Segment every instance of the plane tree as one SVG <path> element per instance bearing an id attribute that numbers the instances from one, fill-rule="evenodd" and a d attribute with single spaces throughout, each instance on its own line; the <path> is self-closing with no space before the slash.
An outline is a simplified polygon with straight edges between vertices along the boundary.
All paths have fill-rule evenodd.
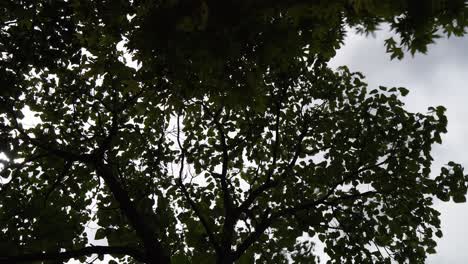
<path id="1" fill-rule="evenodd" d="M 271 77 L 265 80 L 269 90 L 263 98 L 261 107 L 225 103 L 218 97 L 180 98 L 155 89 L 153 85 L 129 84 L 118 80 L 126 76 L 123 72 L 105 75 L 100 85 L 90 81 L 84 74 L 78 79 L 75 70 L 69 70 L 73 79 L 33 78 L 24 99 L 15 103 L 14 107 L 20 109 L 27 105 L 41 121 L 30 125 L 15 111 L 3 113 L 2 132 L 3 149 L 9 160 L 3 161 L 1 198 L 2 240 L 2 261 L 65 260 L 72 257 L 81 259 L 90 254 L 129 256 L 138 261 L 150 263 L 197 263 L 206 261 L 215 263 L 286 261 L 287 257 L 309 263 L 315 259 L 310 238 L 316 236 L 326 244 L 326 251 L 333 261 L 384 262 L 388 260 L 423 262 L 427 253 L 435 253 L 434 236 L 441 236 L 439 214 L 432 206 L 434 198 L 465 202 L 466 178 L 460 165 L 450 162 L 437 177 L 431 177 L 431 146 L 441 142 L 440 134 L 447 131 L 443 107 L 430 108 L 427 114 L 406 112 L 399 97 L 409 92 L 403 88 L 380 88 L 368 91 L 360 74 L 350 73 L 345 67 L 336 72 L 317 62 L 313 69 L 302 73 L 298 80 Z M 99 226 L 94 239 L 107 239 L 108 246 L 92 246 L 84 229 L 91 220 Z"/>
<path id="2" fill-rule="evenodd" d="M 412 113 L 405 110 L 401 98 L 409 92 L 403 88 L 367 88 L 362 75 L 343 68 L 333 71 L 325 65 L 340 45 L 349 26 L 364 33 L 373 31 L 382 23 L 388 23 L 398 39 L 389 39 L 385 44 L 392 57 L 401 58 L 405 52 L 425 52 L 428 45 L 440 34 L 463 35 L 466 23 L 464 1 L 431 1 L 431 5 L 413 1 L 384 1 L 382 5 L 369 1 L 229 1 L 159 1 L 7 1 L 0 6 L 1 83 L 0 120 L 1 183 L 0 188 L 0 263 L 29 262 L 58 263 L 74 258 L 83 261 L 92 254 L 114 256 L 121 262 L 166 263 L 229 263 L 314 262 L 313 239 L 322 240 L 332 263 L 352 262 L 387 263 L 391 261 L 423 263 L 427 255 L 435 252 L 435 236 L 441 237 L 439 214 L 433 207 L 434 198 L 465 202 L 466 178 L 460 165 L 450 161 L 437 175 L 431 172 L 431 146 L 440 142 L 447 123 L 443 107 L 429 108 L 427 113 Z M 99 226 L 92 238 L 88 234 L 90 224 Z M 95 241 L 106 238 L 108 245 L 96 245 Z M 137 66 L 127 63 L 131 59 L 137 61 Z"/>

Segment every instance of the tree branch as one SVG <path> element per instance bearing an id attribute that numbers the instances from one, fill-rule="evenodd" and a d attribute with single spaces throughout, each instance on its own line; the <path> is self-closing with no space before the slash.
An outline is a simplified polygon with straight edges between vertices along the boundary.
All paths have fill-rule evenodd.
<path id="1" fill-rule="evenodd" d="M 230 192 L 227 180 L 228 164 L 229 160 L 228 153 L 228 147 L 226 141 L 226 136 L 222 126 L 217 116 L 215 116 L 214 119 L 215 125 L 217 129 L 220 136 L 220 140 L 222 149 L 222 171 L 220 177 L 221 188 L 223 193 L 224 215 L 224 219 L 222 235 L 222 243 L 221 250 L 225 251 L 220 254 L 225 256 L 230 255 L 235 223 L 236 223 L 236 212 Z M 217 115 L 221 114 L 219 112 Z"/>
<path id="2" fill-rule="evenodd" d="M 138 212 L 135 205 L 130 198 L 113 173 L 111 168 L 107 165 L 101 162 L 96 162 L 95 167 L 98 175 L 103 178 L 106 184 L 119 204 L 121 210 L 138 236 L 142 241 L 144 245 L 147 256 L 156 263 L 169 263 L 169 256 L 167 256 L 160 242 L 156 239 L 154 229 L 153 231 L 145 221 L 143 216 Z"/>
<path id="3" fill-rule="evenodd" d="M 135 204 L 130 198 L 128 193 L 119 181 L 110 164 L 105 163 L 105 152 L 112 147 L 112 140 L 118 131 L 118 122 L 117 117 L 115 114 L 112 119 L 112 124 L 109 133 L 98 149 L 96 153 L 98 157 L 92 162 L 92 164 L 98 176 L 103 178 L 105 183 L 118 203 L 121 210 L 128 220 L 130 225 L 135 231 L 138 237 L 142 240 L 149 263 L 162 263 L 160 264 L 170 263 L 170 259 L 163 247 L 156 237 L 156 233 L 145 220 L 142 214 L 139 213 Z"/>
<path id="4" fill-rule="evenodd" d="M 353 194 L 349 195 L 345 195 L 337 197 L 329 201 L 326 200 L 331 196 L 327 194 L 323 197 L 319 199 L 307 202 L 302 203 L 294 207 L 284 209 L 273 215 L 272 217 L 277 218 L 296 213 L 299 211 L 306 210 L 313 208 L 321 204 L 331 205 L 335 205 L 336 202 L 344 200 L 355 200 L 359 198 L 370 196 L 377 194 L 379 193 L 375 191 L 368 191 L 366 192 Z"/>
<path id="5" fill-rule="evenodd" d="M 9 113 L 15 117 L 12 120 L 13 125 L 16 130 L 18 130 L 23 140 L 30 143 L 34 146 L 39 148 L 53 155 L 64 158 L 70 161 L 80 161 L 85 163 L 89 163 L 94 160 L 94 156 L 90 154 L 82 154 L 74 153 L 70 151 L 64 150 L 58 147 L 54 144 L 50 142 L 43 142 L 38 139 L 29 137 L 29 136 L 16 120 L 18 117 L 13 111 Z"/>
<path id="6" fill-rule="evenodd" d="M 254 232 L 249 234 L 245 240 L 239 245 L 233 255 L 233 260 L 235 260 L 239 259 L 252 244 L 256 242 L 265 231 L 271 224 L 275 219 L 273 217 L 269 217 L 271 208 L 267 208 L 260 218 L 262 220 L 255 226 L 255 230 Z"/>
<path id="7" fill-rule="evenodd" d="M 265 182 L 257 188 L 251 191 L 249 195 L 239 207 L 238 213 L 246 212 L 248 209 L 256 199 L 259 196 L 267 190 L 278 185 L 280 181 L 278 180 L 271 180 L 269 177 Z M 307 131 L 306 125 L 304 124 L 301 134 L 299 135 L 298 142 L 296 145 L 294 154 L 287 167 L 283 174 L 283 175 L 290 171 L 294 166 L 300 154 L 301 150 L 301 145 Z M 283 178 L 285 177 L 280 177 Z"/>
<path id="8" fill-rule="evenodd" d="M 90 246 L 80 249 L 67 251 L 63 252 L 51 253 L 34 253 L 12 256 L 4 255 L 0 255 L 0 263 L 4 264 L 17 263 L 29 263 L 37 261 L 49 261 L 53 260 L 58 261 L 62 261 L 64 262 L 72 258 L 77 258 L 94 254 L 105 255 L 105 254 L 120 255 L 126 255 L 131 257 L 138 261 L 145 262 L 146 260 L 143 254 L 138 250 L 134 248 L 128 247 L 121 247 L 99 246 Z"/>
<path id="9" fill-rule="evenodd" d="M 359 194 L 346 195 L 338 197 L 329 202 L 326 201 L 332 193 L 328 193 L 323 197 L 319 199 L 308 202 L 303 203 L 295 207 L 288 208 L 272 214 L 269 217 L 270 211 L 269 207 L 262 216 L 259 224 L 255 226 L 255 231 L 248 236 L 239 246 L 234 254 L 235 259 L 238 259 L 252 244 L 256 242 L 266 229 L 275 221 L 284 216 L 291 215 L 303 210 L 307 210 L 315 207 L 320 204 L 325 204 L 330 205 L 337 201 L 351 199 L 357 199 L 363 197 L 371 196 L 379 193 L 375 191 L 367 191 L 369 192 L 357 193 Z"/>
<path id="10" fill-rule="evenodd" d="M 229 158 L 228 155 L 228 149 L 226 141 L 226 136 L 224 132 L 224 130 L 220 122 L 219 123 L 219 119 L 218 115 L 221 113 L 220 112 L 213 116 L 215 125 L 217 129 L 220 136 L 220 140 L 222 149 L 222 171 L 220 176 L 221 186 L 223 192 L 223 196 L 225 207 L 225 216 L 230 213 L 231 210 L 233 206 L 231 197 L 229 191 L 227 181 L 227 175 Z"/>
<path id="11" fill-rule="evenodd" d="M 208 222 L 203 215 L 195 202 L 191 197 L 187 189 L 183 183 L 183 179 L 182 176 L 184 168 L 185 153 L 186 153 L 180 140 L 180 114 L 177 117 L 177 141 L 178 145 L 181 150 L 181 163 L 179 173 L 178 185 L 182 192 L 185 198 L 196 215 L 202 224 L 208 236 L 210 242 L 218 253 L 220 251 L 220 247 Z"/>
<path id="12" fill-rule="evenodd" d="M 337 187 L 348 181 L 358 177 L 361 172 L 377 167 L 387 162 L 388 159 L 385 160 L 379 163 L 367 166 L 348 173 L 339 181 L 334 184 L 325 195 L 318 199 L 303 203 L 300 204 L 294 207 L 284 209 L 269 216 L 270 208 L 267 208 L 262 216 L 259 224 L 255 226 L 255 231 L 248 236 L 239 246 L 234 254 L 235 259 L 238 259 L 252 244 L 256 242 L 263 233 L 271 224 L 273 222 L 284 216 L 296 213 L 299 211 L 306 210 L 313 208 L 320 204 L 332 205 L 337 202 L 343 200 L 356 199 L 377 194 L 379 193 L 375 191 L 369 191 L 361 193 L 340 196 L 328 201 L 327 200 L 335 191 Z M 239 212 L 247 211 L 257 196 L 261 195 L 267 189 L 275 186 L 278 181 L 269 181 L 253 191 L 249 197 L 243 202 L 239 208 Z M 296 151 L 294 156 L 289 164 L 288 169 L 292 169 L 299 155 L 301 149 L 300 145 L 304 136 L 301 134 L 299 143 L 297 146 Z"/>
<path id="13" fill-rule="evenodd" d="M 280 122 L 280 102 L 276 102 L 276 108 L 275 127 L 275 142 L 273 148 L 273 160 L 272 165 L 270 169 L 267 177 L 267 181 L 271 181 L 270 180 L 273 174 L 277 161 L 278 155 L 278 151 L 280 139 L 279 140 L 280 134 L 279 136 Z"/>
<path id="14" fill-rule="evenodd" d="M 221 174 L 218 175 L 220 180 L 221 188 L 223 194 L 224 214 L 224 219 L 222 235 L 222 242 L 221 249 L 225 251 L 220 254 L 225 255 L 225 256 L 230 254 L 235 222 L 236 222 L 237 209 L 234 206 L 232 198 L 230 193 L 228 184 L 227 180 L 228 164 L 229 161 L 228 148 L 226 141 L 226 135 L 223 128 L 221 123 L 219 121 L 219 116 L 224 108 L 220 108 L 217 112 L 213 114 L 207 106 L 202 103 L 201 105 L 207 114 L 212 118 L 220 137 L 221 146 L 222 150 L 222 169 Z"/>

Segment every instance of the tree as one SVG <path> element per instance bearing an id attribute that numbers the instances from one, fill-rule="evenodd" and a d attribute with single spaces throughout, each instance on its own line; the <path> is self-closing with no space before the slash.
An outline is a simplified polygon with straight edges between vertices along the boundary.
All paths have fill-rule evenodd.
<path id="1" fill-rule="evenodd" d="M 287 262 L 288 257 L 298 262 L 314 263 L 313 244 L 307 237 L 317 236 L 325 245 L 332 262 L 423 262 L 427 254 L 435 252 L 434 235 L 441 237 L 439 213 L 431 207 L 434 198 L 464 202 L 467 189 L 466 178 L 460 165 L 450 161 L 437 177 L 431 177 L 431 145 L 441 142 L 440 134 L 445 132 L 446 120 L 443 107 L 430 108 L 427 114 L 406 112 L 399 98 L 409 92 L 403 88 L 380 88 L 368 92 L 362 75 L 343 68 L 335 72 L 325 65 L 343 39 L 346 25 L 371 33 L 382 22 L 389 22 L 401 41 L 387 40 L 386 45 L 393 57 L 402 58 L 404 49 L 424 52 L 441 28 L 448 34 L 462 35 L 466 26 L 464 1 L 432 1 L 432 6 L 412 1 L 385 1 L 379 7 L 371 1 L 289 1 L 280 4 L 264 1 L 160 1 L 120 1 L 10 1 L 0 8 L 0 30 L 2 89 L 0 101 L 0 151 L 8 158 L 2 159 L 0 194 L 0 262 L 59 262 L 74 258 L 84 260 L 91 254 L 116 256 L 121 262 L 168 263 L 220 263 Z M 107 238 L 108 246 L 95 246 L 88 243 L 85 227 L 91 220 L 100 225 L 94 239 Z M 23 111 L 27 107 L 41 120 L 36 124 L 25 124 Z M 141 63 L 141 68 L 130 67 L 125 61 L 125 52 Z M 122 40 L 127 50 L 115 48 Z"/>

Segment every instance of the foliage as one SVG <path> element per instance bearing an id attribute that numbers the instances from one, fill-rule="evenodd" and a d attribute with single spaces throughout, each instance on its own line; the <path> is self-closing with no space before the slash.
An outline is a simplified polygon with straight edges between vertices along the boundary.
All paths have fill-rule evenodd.
<path id="1" fill-rule="evenodd" d="M 23 1 L 0 3 L 0 82 L 0 150 L 7 158 L 1 159 L 0 212 L 0 263 L 33 262 L 54 263 L 74 258 L 84 261 L 91 254 L 116 256 L 120 262 L 171 263 L 286 263 L 289 257 L 299 263 L 317 262 L 310 237 L 316 237 L 324 243 L 332 262 L 389 263 L 391 259 L 401 262 L 422 263 L 428 253 L 435 253 L 434 235 L 441 237 L 439 214 L 432 206 L 434 196 L 445 201 L 465 202 L 466 178 L 460 165 L 450 161 L 437 177 L 431 177 L 431 145 L 440 142 L 447 123 L 443 107 L 430 108 L 427 114 L 406 112 L 400 99 L 409 92 L 403 88 L 384 88 L 368 91 L 361 75 L 342 68 L 334 72 L 325 65 L 341 44 L 349 26 L 363 33 L 373 32 L 382 23 L 389 23 L 399 41 L 388 39 L 385 44 L 392 58 L 402 58 L 405 50 L 423 53 L 439 33 L 463 35 L 466 25 L 464 1 L 378 1 L 367 0 L 343 1 L 101 1 Z M 106 239 L 109 246 L 95 246 L 89 243 L 85 228 L 90 222 L 99 225 L 94 240 Z M 24 110 L 29 108 L 40 121 L 34 124 L 24 118 Z M 127 65 L 128 55 L 141 64 L 137 68 Z"/>
<path id="2" fill-rule="evenodd" d="M 392 58 L 402 58 L 406 50 L 412 52 L 426 52 L 428 45 L 442 35 L 463 36 L 467 22 L 465 0 L 395 1 L 355 0 L 309 1 L 301 0 L 272 2 L 263 0 L 221 1 L 210 0 L 112 1 L 79 0 L 61 1 L 5 0 L 0 6 L 0 18 L 2 51 L 9 57 L 2 59 L 2 67 L 13 72 L 2 70 L 3 80 L 21 79 L 23 73 L 28 73 L 31 67 L 56 71 L 70 64 L 87 64 L 90 60 L 81 48 L 86 49 L 99 58 L 92 67 L 98 71 L 103 68 L 110 54 L 115 53 L 115 47 L 123 38 L 128 41 L 127 46 L 142 65 L 141 78 L 146 81 L 170 79 L 172 89 L 180 89 L 187 95 L 217 91 L 229 91 L 237 97 L 264 92 L 262 78 L 264 73 L 273 69 L 286 70 L 291 61 L 311 63 L 318 57 L 326 60 L 334 55 L 336 50 L 342 43 L 348 27 L 367 34 L 376 30 L 381 23 L 388 23 L 395 35 L 384 43 Z M 12 87 L 8 81 L 4 87 Z"/>

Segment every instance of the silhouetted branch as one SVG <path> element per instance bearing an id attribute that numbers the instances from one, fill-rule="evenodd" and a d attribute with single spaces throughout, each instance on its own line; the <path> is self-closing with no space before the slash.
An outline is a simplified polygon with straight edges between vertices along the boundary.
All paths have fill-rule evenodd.
<path id="1" fill-rule="evenodd" d="M 97 162 L 95 165 L 97 175 L 103 178 L 106 184 L 119 204 L 121 210 L 128 220 L 133 229 L 135 230 L 137 235 L 143 242 L 145 249 L 145 253 L 154 261 L 159 261 L 156 263 L 169 263 L 169 258 L 165 253 L 161 244 L 155 236 L 155 233 L 144 220 L 144 218 L 137 210 L 135 204 L 131 200 L 126 190 L 125 191 L 113 173 L 111 168 L 107 165 L 101 162 Z"/>
<path id="2" fill-rule="evenodd" d="M 283 174 L 280 179 L 272 180 L 269 178 L 261 185 L 257 188 L 252 190 L 248 196 L 244 201 L 239 207 L 239 214 L 246 211 L 253 203 L 257 198 L 267 190 L 276 186 L 279 184 L 281 179 L 286 177 L 283 176 L 288 173 L 294 166 L 300 154 L 302 147 L 301 148 L 302 143 L 307 131 L 306 125 L 304 123 L 301 133 L 298 138 L 298 142 L 295 147 L 295 151 L 293 156 Z"/>
<path id="3" fill-rule="evenodd" d="M 327 200 L 333 192 L 329 192 L 324 196 L 318 199 L 307 202 L 302 203 L 294 207 L 284 209 L 279 211 L 275 213 L 270 214 L 271 209 L 267 208 L 260 218 L 261 220 L 259 224 L 255 226 L 255 231 L 248 236 L 239 246 L 234 255 L 236 259 L 240 257 L 252 244 L 258 241 L 259 237 L 263 234 L 266 229 L 270 227 L 273 222 L 283 217 L 291 215 L 296 213 L 300 211 L 312 209 L 321 204 L 325 204 L 329 205 L 342 200 L 356 199 L 374 195 L 379 193 L 375 191 L 369 191 L 367 192 L 359 193 L 350 195 L 346 195 L 334 198 L 332 201 L 328 202 Z"/>
<path id="4" fill-rule="evenodd" d="M 186 152 L 180 140 L 180 114 L 177 117 L 177 141 L 178 145 L 181 150 L 181 163 L 179 172 L 179 176 L 177 184 L 181 190 L 185 198 L 196 215 L 202 224 L 208 236 L 210 242 L 214 247 L 216 251 L 220 251 L 220 247 L 212 231 L 209 224 L 202 214 L 194 200 L 191 198 L 190 194 L 187 189 L 183 183 L 183 178 L 182 176 L 184 168 L 185 154 Z"/>
<path id="5" fill-rule="evenodd" d="M 219 116 L 221 112 L 220 110 L 216 115 L 213 116 L 213 120 L 218 131 L 220 138 L 221 145 L 222 151 L 222 169 L 220 177 L 221 188 L 223 193 L 223 199 L 225 216 L 223 225 L 222 240 L 222 246 L 224 250 L 230 251 L 234 229 L 234 227 L 236 220 L 236 215 L 234 206 L 230 191 L 229 189 L 227 176 L 229 159 L 228 152 L 228 147 L 226 141 L 226 135 L 222 126 L 219 120 Z"/>
<path id="6" fill-rule="evenodd" d="M 261 218 L 261 221 L 255 226 L 255 230 L 254 232 L 249 234 L 245 240 L 239 245 L 233 255 L 234 259 L 235 260 L 236 260 L 241 257 L 250 246 L 254 243 L 258 241 L 260 237 L 271 224 L 272 223 L 274 219 L 268 215 L 270 215 L 270 208 L 267 208 L 260 218 Z"/>
<path id="7" fill-rule="evenodd" d="M 39 261 L 62 261 L 64 262 L 72 258 L 77 258 L 94 254 L 105 255 L 105 254 L 120 255 L 126 255 L 131 257 L 138 261 L 144 262 L 145 260 L 144 255 L 138 250 L 134 248 L 128 247 L 121 247 L 99 246 L 91 246 L 80 249 L 67 251 L 63 252 L 49 253 L 39 252 L 41 253 L 35 253 L 25 254 L 13 256 L 3 255 L 5 254 L 0 255 L 0 263 L 8 264 L 13 263 L 29 263 Z"/>
<path id="8" fill-rule="evenodd" d="M 12 123 L 14 128 L 19 131 L 20 135 L 23 140 L 32 144 L 32 145 L 41 149 L 47 153 L 72 161 L 80 161 L 88 164 L 94 160 L 93 155 L 89 154 L 81 154 L 66 150 L 56 146 L 56 144 L 49 142 L 44 142 L 36 138 L 31 138 L 24 130 L 17 121 L 17 116 L 14 112 L 10 111 L 10 112 L 15 118 L 12 119 Z"/>
<path id="9" fill-rule="evenodd" d="M 162 263 L 169 263 L 170 259 L 163 247 L 156 237 L 156 233 L 152 229 L 145 219 L 138 211 L 134 201 L 131 200 L 128 193 L 119 181 L 113 170 L 111 165 L 105 163 L 105 154 L 112 146 L 112 141 L 118 132 L 119 127 L 117 113 L 113 113 L 112 122 L 111 127 L 106 137 L 97 150 L 96 154 L 97 158 L 91 162 L 98 176 L 102 178 L 114 197 L 118 203 L 121 210 L 128 220 L 130 225 L 135 231 L 138 237 L 142 240 L 145 250 L 146 257 L 150 259 L 150 262 Z"/>

